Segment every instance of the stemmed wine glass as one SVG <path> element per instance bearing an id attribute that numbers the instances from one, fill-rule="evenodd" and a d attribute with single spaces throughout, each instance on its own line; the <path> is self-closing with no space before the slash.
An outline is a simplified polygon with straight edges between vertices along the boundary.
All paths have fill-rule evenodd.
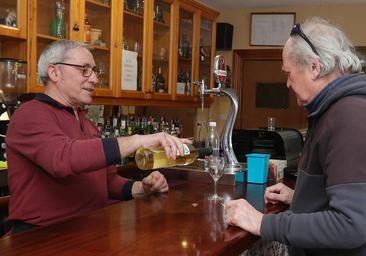
<path id="1" fill-rule="evenodd" d="M 213 195 L 208 197 L 209 200 L 219 201 L 223 200 L 223 198 L 217 195 L 217 184 L 218 180 L 222 177 L 224 170 L 225 162 L 224 157 L 212 156 L 211 155 L 208 159 L 208 171 L 214 182 L 214 193 Z"/>

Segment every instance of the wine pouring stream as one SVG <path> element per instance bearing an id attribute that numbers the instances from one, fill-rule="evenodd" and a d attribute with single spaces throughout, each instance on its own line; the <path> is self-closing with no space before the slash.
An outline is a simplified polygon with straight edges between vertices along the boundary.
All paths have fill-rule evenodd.
<path id="1" fill-rule="evenodd" d="M 227 74 L 226 69 L 225 61 L 223 56 L 217 55 L 214 60 L 214 74 L 215 80 L 218 85 L 217 87 L 211 89 L 207 89 L 204 78 L 200 81 L 195 81 L 194 84 L 198 85 L 200 94 L 202 112 L 204 105 L 204 99 L 206 95 L 224 96 L 228 96 L 230 100 L 231 105 L 231 109 L 230 114 L 225 124 L 221 137 L 220 143 L 223 150 L 223 154 L 225 159 L 225 173 L 234 173 L 243 170 L 235 155 L 232 145 L 232 132 L 234 124 L 238 110 L 238 98 L 234 90 L 230 88 L 224 88 L 221 86 L 225 83 Z"/>

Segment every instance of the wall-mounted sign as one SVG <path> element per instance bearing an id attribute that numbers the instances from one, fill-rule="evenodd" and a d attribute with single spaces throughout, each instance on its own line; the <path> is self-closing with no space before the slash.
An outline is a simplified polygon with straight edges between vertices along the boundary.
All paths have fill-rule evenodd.
<path id="1" fill-rule="evenodd" d="M 283 46 L 287 39 L 289 38 L 291 29 L 295 23 L 295 13 L 251 13 L 251 21 L 250 46 Z"/>

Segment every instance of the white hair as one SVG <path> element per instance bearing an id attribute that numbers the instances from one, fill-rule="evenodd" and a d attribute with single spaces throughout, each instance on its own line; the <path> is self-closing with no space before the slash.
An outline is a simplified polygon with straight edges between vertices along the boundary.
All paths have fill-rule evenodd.
<path id="1" fill-rule="evenodd" d="M 327 75 L 335 70 L 337 70 L 343 74 L 350 73 L 360 73 L 362 68 L 360 59 L 356 55 L 354 46 L 341 29 L 336 25 L 320 17 L 313 17 L 308 19 L 301 23 L 301 28 L 303 32 L 314 46 L 319 55 L 316 54 L 305 40 L 299 36 L 292 35 L 292 43 L 289 49 L 289 54 L 299 65 L 311 64 L 313 59 L 315 58 L 319 59 L 321 67 L 320 78 Z"/>
<path id="2" fill-rule="evenodd" d="M 68 52 L 73 49 L 80 48 L 88 48 L 88 45 L 77 41 L 65 40 L 59 40 L 52 43 L 45 48 L 41 54 L 38 61 L 38 75 L 44 85 L 47 85 L 48 77 L 48 66 L 53 63 L 62 62 L 68 59 Z"/>

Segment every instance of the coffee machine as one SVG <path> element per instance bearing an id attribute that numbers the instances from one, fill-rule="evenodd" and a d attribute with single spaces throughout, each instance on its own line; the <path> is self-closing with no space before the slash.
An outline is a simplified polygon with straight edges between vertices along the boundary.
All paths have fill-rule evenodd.
<path id="1" fill-rule="evenodd" d="M 19 104 L 18 97 L 25 92 L 27 75 L 27 65 L 26 61 L 16 59 L 8 58 L 0 58 L 0 161 L 6 161 L 6 155 L 5 150 L 6 148 L 5 139 L 8 123 L 11 116 Z"/>

